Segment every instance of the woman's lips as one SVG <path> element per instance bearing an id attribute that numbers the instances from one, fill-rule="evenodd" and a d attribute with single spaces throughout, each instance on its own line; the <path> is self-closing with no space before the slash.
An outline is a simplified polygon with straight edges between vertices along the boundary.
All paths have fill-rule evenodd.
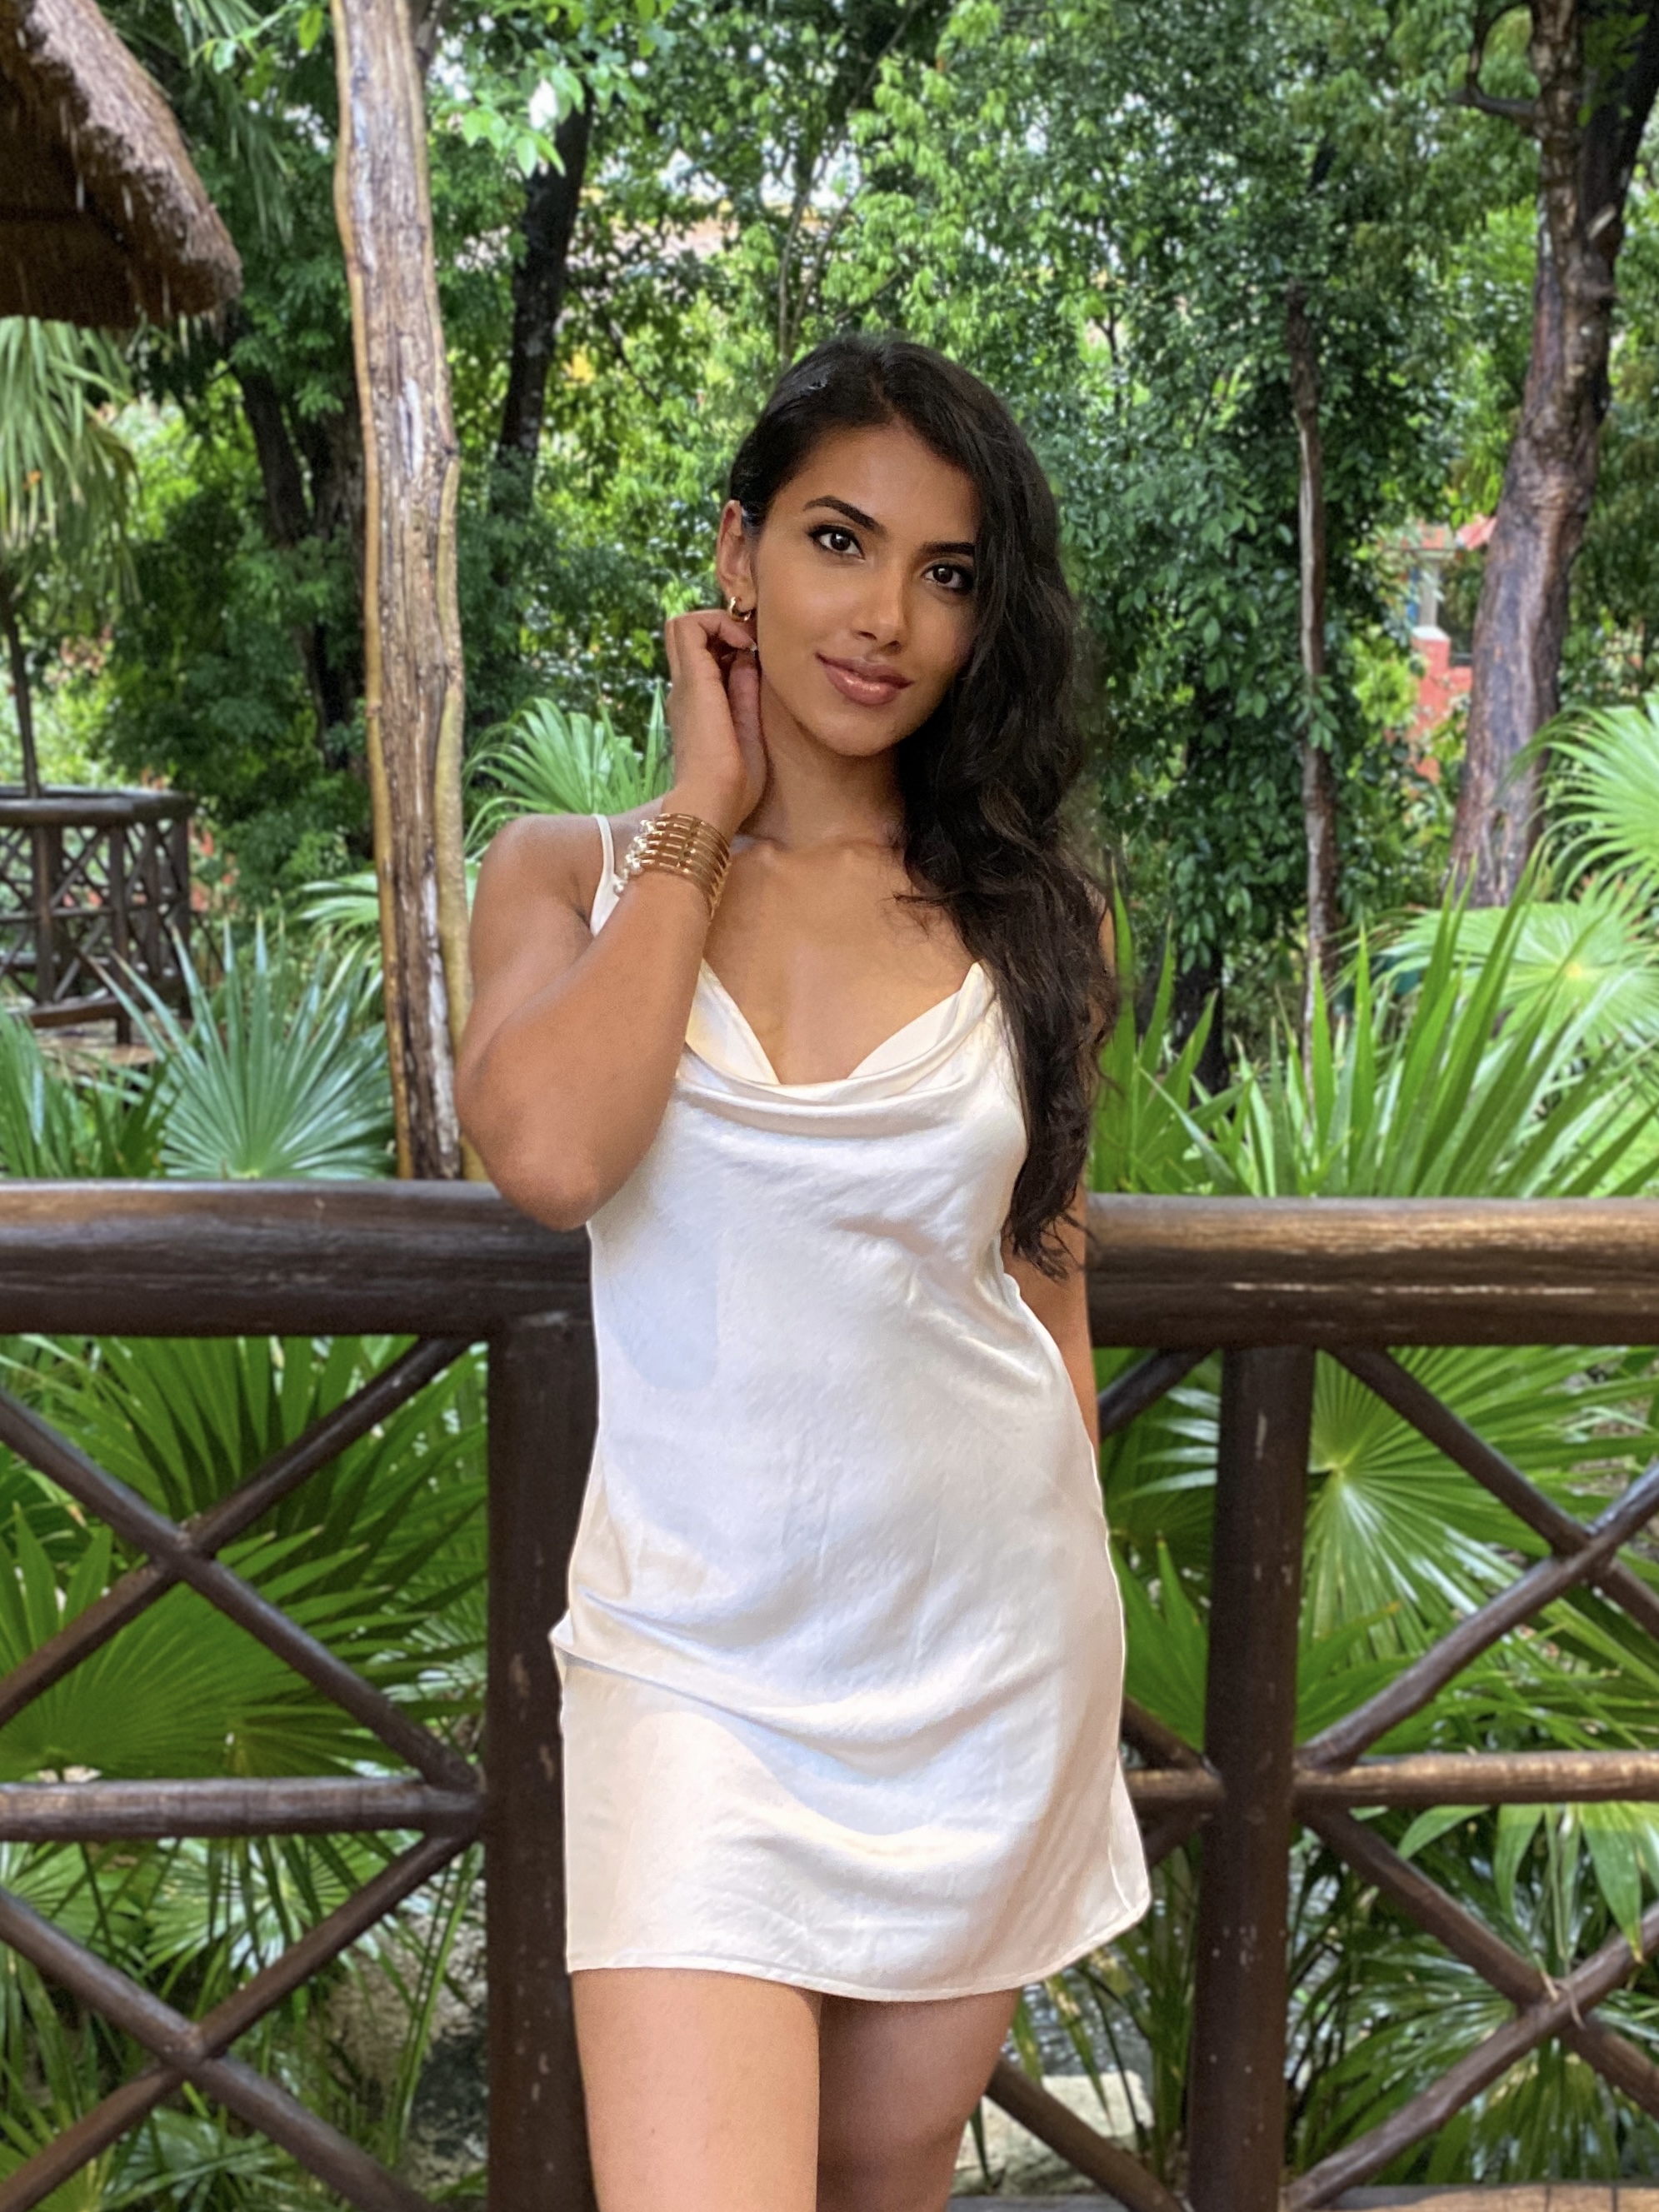
<path id="1" fill-rule="evenodd" d="M 830 682 L 843 696 L 861 706 L 880 708 L 889 704 L 903 690 L 909 688 L 911 680 L 892 671 L 873 669 L 855 662 L 834 659 L 820 654 L 818 658 Z"/>

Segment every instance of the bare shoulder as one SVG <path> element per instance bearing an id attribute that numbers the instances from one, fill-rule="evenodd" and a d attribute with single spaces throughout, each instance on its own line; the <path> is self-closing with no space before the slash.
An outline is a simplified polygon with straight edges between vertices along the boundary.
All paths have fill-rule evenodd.
<path id="1" fill-rule="evenodd" d="M 592 815 L 525 815 L 508 822 L 493 838 L 486 852 L 479 878 L 478 896 L 492 908 L 551 902 L 572 908 L 586 921 L 598 893 L 604 848 Z M 635 830 L 658 810 L 654 801 L 625 814 L 609 817 L 615 854 L 619 860 Z"/>
<path id="2" fill-rule="evenodd" d="M 489 908 L 555 902 L 586 914 L 597 887 L 600 865 L 600 841 L 591 817 L 528 815 L 509 821 L 494 836 L 485 854 L 478 880 L 477 902 Z"/>

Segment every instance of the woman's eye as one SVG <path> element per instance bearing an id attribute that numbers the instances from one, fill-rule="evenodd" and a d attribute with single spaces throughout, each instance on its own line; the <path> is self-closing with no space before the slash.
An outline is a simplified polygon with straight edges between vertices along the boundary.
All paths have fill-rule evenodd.
<path id="1" fill-rule="evenodd" d="M 822 526 L 811 533 L 815 541 L 833 553 L 840 555 L 857 550 L 857 539 L 850 529 L 839 526 Z"/>
<path id="2" fill-rule="evenodd" d="M 971 592 L 974 587 L 974 575 L 972 570 L 951 563 L 935 563 L 927 572 L 930 580 L 945 589 L 961 593 Z"/>

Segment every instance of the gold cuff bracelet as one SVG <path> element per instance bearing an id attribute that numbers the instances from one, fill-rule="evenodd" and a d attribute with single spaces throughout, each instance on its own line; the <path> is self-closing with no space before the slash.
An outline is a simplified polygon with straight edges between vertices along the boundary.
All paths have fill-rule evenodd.
<path id="1" fill-rule="evenodd" d="M 652 869 L 678 874 L 695 882 L 704 895 L 712 917 L 732 859 L 729 841 L 716 827 L 691 814 L 659 814 L 639 830 L 631 841 L 619 871 L 619 885 Z"/>

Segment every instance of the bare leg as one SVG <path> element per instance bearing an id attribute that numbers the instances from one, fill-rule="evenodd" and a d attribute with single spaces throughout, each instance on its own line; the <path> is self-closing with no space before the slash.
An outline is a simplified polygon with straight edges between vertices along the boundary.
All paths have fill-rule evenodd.
<path id="1" fill-rule="evenodd" d="M 609 1968 L 576 1972 L 572 1982 L 597 2193 L 604 2212 L 814 2212 L 818 2130 L 818 1996 L 792 1987 L 737 1974 L 690 1970 Z"/>
<path id="2" fill-rule="evenodd" d="M 963 2130 L 988 2082 L 1015 2009 L 1018 1990 L 977 1997 L 929 2002 L 877 2002 L 823 1997 L 820 2030 L 820 2106 L 817 2212 L 943 2212 Z"/>

